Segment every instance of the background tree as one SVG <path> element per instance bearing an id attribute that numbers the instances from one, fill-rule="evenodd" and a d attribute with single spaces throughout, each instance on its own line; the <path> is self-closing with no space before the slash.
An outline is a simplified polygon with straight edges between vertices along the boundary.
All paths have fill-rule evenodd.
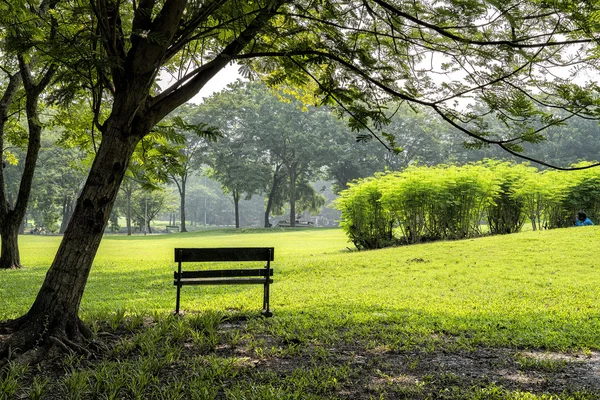
<path id="1" fill-rule="evenodd" d="M 229 182 L 224 186 L 232 188 L 236 185 L 246 185 L 243 191 L 230 189 L 235 198 L 239 199 L 240 193 L 253 193 L 261 188 L 267 197 L 265 216 L 265 226 L 269 226 L 268 217 L 273 206 L 282 209 L 282 196 L 285 192 L 285 201 L 290 203 L 290 225 L 295 226 L 297 191 L 300 182 L 317 179 L 320 170 L 330 158 L 329 147 L 333 134 L 339 134 L 340 123 L 328 111 L 306 106 L 294 98 L 281 92 L 278 96 L 261 83 L 246 83 L 238 81 L 230 86 L 224 91 L 207 100 L 200 108 L 202 112 L 196 117 L 216 115 L 219 109 L 218 117 L 212 119 L 226 133 L 229 140 L 226 144 L 227 150 L 218 150 L 214 158 L 213 176 L 222 182 Z M 289 186 L 285 191 L 282 186 L 287 182 Z M 247 171 L 252 171 L 250 177 Z"/>
<path id="2" fill-rule="evenodd" d="M 210 143 L 215 141 L 222 135 L 215 128 L 204 123 L 198 122 L 192 123 L 186 122 L 182 116 L 177 116 L 169 119 L 167 124 L 160 127 L 161 132 L 169 133 L 173 147 L 164 151 L 163 163 L 160 167 L 164 171 L 171 182 L 175 183 L 180 197 L 180 232 L 187 232 L 186 223 L 186 199 L 187 181 L 191 174 L 200 169 L 202 163 L 207 161 L 207 153 Z M 184 108 L 180 113 L 186 113 Z"/>
<path id="3" fill-rule="evenodd" d="M 71 215 L 74 201 L 84 183 L 86 170 L 84 163 L 85 154 L 77 149 L 64 147 L 56 143 L 56 135 L 48 132 L 42 140 L 42 147 L 38 159 L 29 206 L 29 211 L 38 226 L 43 227 L 50 232 L 63 232 Z"/>
<path id="4" fill-rule="evenodd" d="M 266 185 L 265 179 L 268 172 L 267 167 L 258 162 L 259 155 L 254 147 L 241 135 L 238 132 L 230 131 L 219 145 L 212 148 L 212 154 L 209 163 L 211 168 L 207 171 L 207 175 L 221 184 L 222 189 L 225 194 L 230 194 L 233 200 L 235 220 L 235 227 L 239 229 L 240 223 L 239 202 L 242 196 L 249 200 Z"/>
<path id="5" fill-rule="evenodd" d="M 22 13 L 30 22 L 19 25 L 18 29 L 10 28 L 0 36 L 8 51 L 2 54 L 6 82 L 0 103 L 0 146 L 4 155 L 5 142 L 8 138 L 6 123 L 11 113 L 17 110 L 13 104 L 17 91 L 21 84 L 24 91 L 24 112 L 27 118 L 27 132 L 22 173 L 18 192 L 11 203 L 8 199 L 4 175 L 4 156 L 0 168 L 0 269 L 21 268 L 18 244 L 18 234 L 26 213 L 41 141 L 42 123 L 39 112 L 39 103 L 41 95 L 51 83 L 57 69 L 54 61 L 43 57 L 43 52 L 34 51 L 30 36 L 53 37 L 55 33 L 54 29 L 44 30 L 31 21 L 37 15 L 48 16 L 51 27 L 55 22 L 48 11 L 53 4 L 49 2 L 43 2 L 38 6 L 27 7 Z M 9 21 L 12 14 L 8 14 Z M 0 23 L 4 25 L 4 19 Z"/>
<path id="6" fill-rule="evenodd" d="M 199 173 L 191 177 L 188 183 L 188 205 L 187 210 L 191 215 L 192 224 L 206 227 L 213 217 L 212 211 L 219 200 L 219 196 L 221 193 L 219 186 L 216 182 L 207 179 L 204 172 L 205 168 L 203 166 Z M 215 188 L 210 185 L 215 183 Z"/>
<path id="7" fill-rule="evenodd" d="M 131 197 L 131 210 L 138 229 L 142 232 L 152 234 L 151 223 L 160 212 L 162 212 L 171 200 L 171 198 L 166 190 L 160 189 L 152 190 L 140 187 L 134 191 Z"/>

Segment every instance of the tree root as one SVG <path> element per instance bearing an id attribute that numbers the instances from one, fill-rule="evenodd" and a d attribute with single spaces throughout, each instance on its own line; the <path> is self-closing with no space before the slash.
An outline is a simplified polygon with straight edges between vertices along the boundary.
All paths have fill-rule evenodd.
<path id="1" fill-rule="evenodd" d="M 18 318 L 11 320 L 0 322 L 0 334 L 10 334 L 19 329 L 23 324 L 27 322 L 29 316 L 25 315 Z"/>
<path id="2" fill-rule="evenodd" d="M 57 324 L 53 326 L 46 321 L 45 325 L 38 323 L 26 315 L 17 319 L 1 323 L 0 330 L 0 356 L 0 369 L 10 361 L 35 365 L 55 358 L 63 354 L 78 354 L 90 359 L 107 348 L 102 343 L 94 341 L 92 332 L 78 317 L 65 331 L 65 324 Z"/>
<path id="3" fill-rule="evenodd" d="M 83 336 L 86 339 L 91 340 L 93 337 L 93 333 L 90 328 L 87 327 L 87 325 L 85 325 L 81 319 L 78 319 L 78 327 L 79 331 Z"/>
<path id="4" fill-rule="evenodd" d="M 24 267 L 20 264 L 13 264 L 7 267 L 4 267 L 0 268 L 0 269 L 13 270 L 20 269 Z"/>
<path id="5" fill-rule="evenodd" d="M 65 338 L 62 339 L 63 343 L 67 345 L 69 349 L 70 349 L 76 353 L 79 354 L 83 355 L 87 357 L 91 357 L 92 356 L 92 352 L 65 337 Z M 54 338 L 57 340 L 59 339 Z"/>

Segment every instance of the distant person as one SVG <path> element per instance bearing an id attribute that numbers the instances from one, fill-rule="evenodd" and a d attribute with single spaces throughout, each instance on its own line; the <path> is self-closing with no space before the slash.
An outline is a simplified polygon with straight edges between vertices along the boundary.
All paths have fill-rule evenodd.
<path id="1" fill-rule="evenodd" d="M 592 221 L 588 218 L 585 212 L 578 212 L 576 220 L 576 226 L 587 226 L 594 225 Z"/>

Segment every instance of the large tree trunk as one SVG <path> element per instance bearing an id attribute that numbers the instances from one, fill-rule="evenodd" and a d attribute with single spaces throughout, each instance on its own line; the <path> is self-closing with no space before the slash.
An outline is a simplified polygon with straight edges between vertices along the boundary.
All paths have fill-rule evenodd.
<path id="1" fill-rule="evenodd" d="M 23 355 L 21 361 L 28 362 L 35 362 L 42 356 L 40 346 L 57 344 L 58 349 L 70 348 L 77 351 L 78 343 L 91 332 L 79 321 L 78 312 L 80 303 L 93 261 L 127 167 L 128 162 L 139 139 L 133 136 L 127 137 L 121 133 L 123 129 L 109 129 L 103 136 L 103 140 L 101 144 L 58 251 L 35 301 L 28 313 L 19 319 L 3 324 L 0 331 L 10 333 L 18 330 L 18 334 L 11 335 L 9 339 L 0 343 L 0 359 L 7 356 L 11 349 L 32 349 Z"/>
<path id="2" fill-rule="evenodd" d="M 197 74 L 153 97 L 150 93 L 161 66 L 174 55 L 183 37 L 175 37 L 184 27 L 191 32 L 197 25 L 183 26 L 187 0 L 170 0 L 165 2 L 147 2 L 132 18 L 133 31 L 151 29 L 154 36 L 161 40 L 151 40 L 142 35 L 134 35 L 123 41 L 119 5 L 111 3 L 111 7 L 98 7 L 93 10 L 102 22 L 99 31 L 105 51 L 113 61 L 110 68 L 114 98 L 110 117 L 102 125 L 102 141 L 60 246 L 34 303 L 28 313 L 17 319 L 0 324 L 0 335 L 11 334 L 0 339 L 0 369 L 8 356 L 20 352 L 17 361 L 32 364 L 47 356 L 46 351 L 72 349 L 79 352 L 87 352 L 79 343 L 91 333 L 78 318 L 78 311 L 90 270 L 130 158 L 136 145 L 151 128 L 177 107 L 189 100 L 229 62 L 248 45 L 275 14 L 282 1 L 260 8 L 252 21 L 213 60 L 204 65 Z M 201 17 L 196 24 L 205 23 Z"/>

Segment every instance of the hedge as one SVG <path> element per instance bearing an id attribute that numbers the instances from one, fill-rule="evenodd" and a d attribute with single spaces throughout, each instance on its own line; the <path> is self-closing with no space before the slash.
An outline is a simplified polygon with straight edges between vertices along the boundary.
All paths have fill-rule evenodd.
<path id="1" fill-rule="evenodd" d="M 475 237 L 484 234 L 506 234 L 520 231 L 528 220 L 534 229 L 573 226 L 577 211 L 585 211 L 593 221 L 600 213 L 600 170 L 594 168 L 576 171 L 540 171 L 526 163 L 520 164 L 491 160 L 463 165 L 413 166 L 399 172 L 386 172 L 352 182 L 346 190 L 342 191 L 334 206 L 341 211 L 341 226 L 358 249 L 374 249 L 400 244 L 410 244 L 426 241 Z"/>

